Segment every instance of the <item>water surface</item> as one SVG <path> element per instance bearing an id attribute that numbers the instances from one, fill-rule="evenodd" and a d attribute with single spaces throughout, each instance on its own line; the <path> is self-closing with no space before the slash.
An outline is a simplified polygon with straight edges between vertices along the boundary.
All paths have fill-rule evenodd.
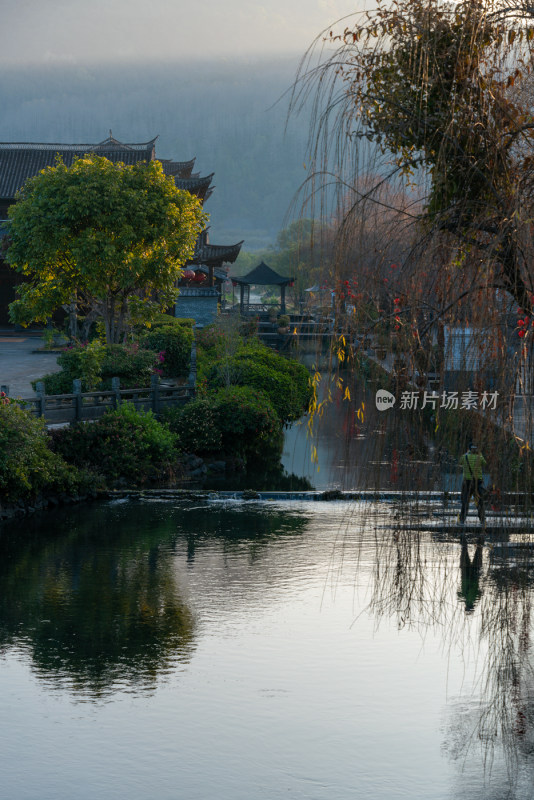
<path id="1" fill-rule="evenodd" d="M 233 800 L 296 798 L 323 800 L 422 798 L 532 798 L 534 749 L 530 628 L 531 584 L 528 571 L 502 570 L 490 559 L 488 546 L 463 548 L 454 538 L 400 530 L 398 508 L 383 504 L 211 502 L 179 505 L 174 502 L 114 502 L 54 512 L 6 527 L 0 538 L 0 712 L 2 723 L 0 782 L 2 796 L 19 800 L 187 798 Z"/>

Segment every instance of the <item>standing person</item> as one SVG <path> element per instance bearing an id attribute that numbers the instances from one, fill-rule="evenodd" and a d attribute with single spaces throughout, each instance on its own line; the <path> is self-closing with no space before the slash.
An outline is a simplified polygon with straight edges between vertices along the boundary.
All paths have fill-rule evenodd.
<path id="1" fill-rule="evenodd" d="M 463 479 L 461 493 L 461 509 L 458 522 L 464 524 L 468 509 L 471 496 L 473 495 L 478 511 L 478 515 L 481 523 L 485 525 L 485 512 L 483 499 L 482 472 L 483 468 L 486 464 L 486 460 L 482 454 L 478 452 L 478 448 L 476 444 L 471 444 L 468 452 L 463 455 L 460 460 L 460 465 L 463 469 Z"/>

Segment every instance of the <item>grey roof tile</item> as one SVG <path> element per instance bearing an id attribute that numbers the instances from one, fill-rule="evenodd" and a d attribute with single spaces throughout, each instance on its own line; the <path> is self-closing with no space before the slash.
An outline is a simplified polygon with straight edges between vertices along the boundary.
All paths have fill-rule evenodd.
<path id="1" fill-rule="evenodd" d="M 262 262 L 246 275 L 242 276 L 228 276 L 235 283 L 247 285 L 283 285 L 292 282 L 295 278 L 280 275 L 262 261 Z"/>
<path id="2" fill-rule="evenodd" d="M 94 153 L 115 162 L 119 161 L 129 165 L 142 161 L 149 161 L 155 159 L 155 139 L 145 143 L 122 143 L 110 137 L 102 142 L 90 144 L 28 143 L 0 143 L 0 198 L 13 199 L 16 193 L 29 178 L 35 175 L 48 166 L 55 166 L 58 154 L 67 166 L 71 165 L 76 157 L 82 157 L 87 154 Z"/>

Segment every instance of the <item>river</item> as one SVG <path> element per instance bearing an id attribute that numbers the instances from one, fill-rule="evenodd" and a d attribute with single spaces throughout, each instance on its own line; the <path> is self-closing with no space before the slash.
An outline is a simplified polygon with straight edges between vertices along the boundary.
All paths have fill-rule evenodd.
<path id="1" fill-rule="evenodd" d="M 534 773 L 534 693 L 530 645 L 532 588 L 529 571 L 496 565 L 488 548 L 462 548 L 454 536 L 408 529 L 420 510 L 383 503 L 246 502 L 234 500 L 198 502 L 121 500 L 61 509 L 4 527 L 0 540 L 0 709 L 2 724 L 0 755 L 0 795 L 11 800 L 144 800 L 149 797 L 159 800 L 282 800 L 416 799 L 435 800 L 531 798 Z"/>

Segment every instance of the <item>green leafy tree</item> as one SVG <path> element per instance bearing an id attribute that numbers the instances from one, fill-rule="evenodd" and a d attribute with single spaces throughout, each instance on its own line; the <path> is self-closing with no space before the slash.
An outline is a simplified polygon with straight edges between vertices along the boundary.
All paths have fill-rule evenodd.
<path id="1" fill-rule="evenodd" d="M 29 280 L 18 287 L 18 297 L 9 307 L 13 322 L 25 325 L 33 321 L 44 322 L 56 309 L 64 307 L 90 321 L 100 317 L 104 320 L 107 343 L 120 343 L 132 318 L 147 317 L 172 303 L 177 293 L 175 286 L 185 262 L 192 256 L 197 236 L 207 222 L 198 198 L 177 189 L 172 179 L 166 177 L 159 162 L 144 162 L 129 166 L 92 155 L 77 160 L 68 168 L 60 161 L 27 181 L 10 210 L 10 245 L 6 256 L 10 264 Z"/>

